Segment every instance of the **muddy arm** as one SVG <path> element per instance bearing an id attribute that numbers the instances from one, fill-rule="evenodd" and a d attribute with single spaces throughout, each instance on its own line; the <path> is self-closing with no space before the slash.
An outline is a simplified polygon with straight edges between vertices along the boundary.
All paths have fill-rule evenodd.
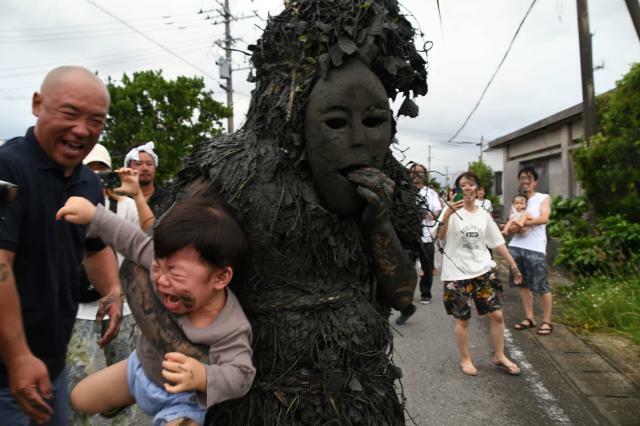
<path id="1" fill-rule="evenodd" d="M 413 263 L 408 254 L 403 248 L 390 219 L 391 198 L 394 191 L 394 182 L 380 171 L 373 168 L 362 168 L 349 173 L 348 178 L 358 185 L 357 193 L 367 201 L 367 205 L 362 215 L 362 222 L 368 234 L 378 283 L 378 295 L 380 302 L 397 310 L 401 310 L 411 303 L 417 282 L 417 277 Z"/>

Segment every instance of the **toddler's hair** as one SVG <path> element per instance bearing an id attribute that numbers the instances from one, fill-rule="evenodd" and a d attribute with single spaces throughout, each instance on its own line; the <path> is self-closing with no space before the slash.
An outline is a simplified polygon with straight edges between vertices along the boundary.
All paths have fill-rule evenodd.
<path id="1" fill-rule="evenodd" d="M 517 200 L 515 199 L 522 198 L 524 201 L 526 206 L 528 200 L 526 196 L 522 194 L 518 194 L 514 196 L 513 201 L 514 202 Z"/>
<path id="2" fill-rule="evenodd" d="M 165 258 L 186 246 L 192 246 L 207 263 L 217 267 L 223 267 L 230 266 L 234 268 L 241 263 L 248 247 L 247 238 L 235 211 L 227 204 L 221 200 L 208 196 L 203 195 L 184 199 L 178 202 L 165 214 L 154 228 L 153 240 L 156 258 Z"/>

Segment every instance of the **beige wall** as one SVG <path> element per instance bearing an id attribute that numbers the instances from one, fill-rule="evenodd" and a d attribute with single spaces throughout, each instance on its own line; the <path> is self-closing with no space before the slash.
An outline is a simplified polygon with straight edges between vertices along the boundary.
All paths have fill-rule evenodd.
<path id="1" fill-rule="evenodd" d="M 575 176 L 571 152 L 577 145 L 575 141 L 583 136 L 583 123 L 581 117 L 577 119 L 539 132 L 533 135 L 525 135 L 511 141 L 503 147 L 503 159 L 504 201 L 503 218 L 507 218 L 512 200 L 518 191 L 517 180 L 517 174 L 523 163 L 533 161 L 546 161 L 547 165 L 549 192 L 552 196 L 560 195 L 566 198 L 580 195 L 580 188 Z"/>

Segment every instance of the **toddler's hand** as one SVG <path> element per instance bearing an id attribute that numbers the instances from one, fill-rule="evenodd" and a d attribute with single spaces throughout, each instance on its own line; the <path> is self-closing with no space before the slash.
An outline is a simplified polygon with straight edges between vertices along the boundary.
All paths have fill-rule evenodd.
<path id="1" fill-rule="evenodd" d="M 189 391 L 195 391 L 206 392 L 207 386 L 206 371 L 204 365 L 199 361 L 193 358 L 178 352 L 171 352 L 166 354 L 161 366 L 163 367 L 162 374 L 165 380 L 169 382 L 164 384 L 164 387 L 167 392 L 174 393 Z"/>
<path id="2" fill-rule="evenodd" d="M 56 220 L 60 220 L 63 219 L 71 223 L 83 225 L 89 224 L 92 220 L 95 214 L 96 206 L 94 205 L 88 200 L 82 197 L 76 196 L 72 196 L 67 201 L 63 207 L 56 213 Z"/>

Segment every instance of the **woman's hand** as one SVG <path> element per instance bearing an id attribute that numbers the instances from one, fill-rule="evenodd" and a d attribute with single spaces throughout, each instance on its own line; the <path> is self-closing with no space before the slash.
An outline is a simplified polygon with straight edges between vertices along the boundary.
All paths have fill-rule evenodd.
<path id="1" fill-rule="evenodd" d="M 164 384 L 164 387 L 167 392 L 174 393 L 189 391 L 195 391 L 206 392 L 207 386 L 206 370 L 203 364 L 199 361 L 193 358 L 178 352 L 171 352 L 166 354 L 162 364 L 163 369 L 162 374 L 165 380 L 169 382 Z"/>
<path id="2" fill-rule="evenodd" d="M 513 272 L 514 280 L 514 284 L 519 286 L 522 282 L 523 278 L 522 274 L 517 265 L 517 264 L 513 263 L 510 267 L 512 274 Z"/>
<path id="3" fill-rule="evenodd" d="M 92 220 L 95 214 L 96 206 L 94 205 L 88 200 L 82 197 L 76 196 L 72 196 L 67 201 L 63 207 L 56 212 L 56 220 L 60 220 L 63 219 L 71 223 L 83 225 L 89 224 Z"/>

